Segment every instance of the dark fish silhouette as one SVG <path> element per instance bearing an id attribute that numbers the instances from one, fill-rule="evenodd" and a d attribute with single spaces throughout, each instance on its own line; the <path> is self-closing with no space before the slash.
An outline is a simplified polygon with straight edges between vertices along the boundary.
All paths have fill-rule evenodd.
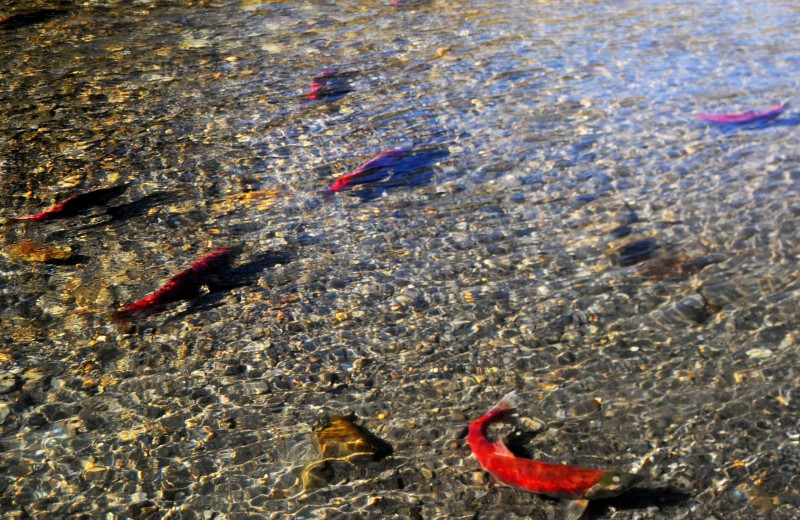
<path id="1" fill-rule="evenodd" d="M 47 21 L 51 19 L 69 13 L 65 10 L 53 9 L 41 9 L 24 13 L 20 13 L 0 18 L 0 30 L 13 30 L 24 27 Z"/>
<path id="2" fill-rule="evenodd" d="M 166 284 L 155 292 L 136 302 L 114 312 L 113 317 L 117 320 L 126 320 L 137 314 L 154 311 L 166 304 L 188 299 L 197 296 L 201 286 L 216 283 L 213 279 L 223 271 L 229 269 L 232 258 L 232 249 L 225 247 L 220 247 L 213 250 L 195 262 L 188 268 L 171 277 Z"/>
<path id="3" fill-rule="evenodd" d="M 68 218 L 78 215 L 93 207 L 104 205 L 114 198 L 118 197 L 128 188 L 128 184 L 121 185 L 93 190 L 75 195 L 52 207 L 39 213 L 34 214 L 23 217 L 10 218 L 5 221 L 7 224 L 28 221 L 47 221 Z"/>

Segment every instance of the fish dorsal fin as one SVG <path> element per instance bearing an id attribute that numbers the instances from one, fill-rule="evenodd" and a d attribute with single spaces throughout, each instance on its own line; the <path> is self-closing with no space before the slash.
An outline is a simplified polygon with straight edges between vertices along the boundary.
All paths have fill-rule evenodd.
<path id="1" fill-rule="evenodd" d="M 505 445 L 502 440 L 498 439 L 493 444 L 498 455 L 510 457 L 516 457 Z"/>

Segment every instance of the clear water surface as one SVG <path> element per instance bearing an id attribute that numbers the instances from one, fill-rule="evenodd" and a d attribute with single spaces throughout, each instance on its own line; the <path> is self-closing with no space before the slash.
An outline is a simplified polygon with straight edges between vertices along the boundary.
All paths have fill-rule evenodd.
<path id="1" fill-rule="evenodd" d="M 60 9 L 43 21 L 0 31 L 0 218 L 35 214 L 76 193 L 130 182 L 123 196 L 70 219 L 5 225 L 0 237 L 0 508 L 12 518 L 558 518 L 558 502 L 490 484 L 466 445 L 464 426 L 515 387 L 521 414 L 545 421 L 544 431 L 519 441 L 533 458 L 637 471 L 646 479 L 628 494 L 592 505 L 587 518 L 792 519 L 800 515 L 800 373 L 797 336 L 800 115 L 793 107 L 772 123 L 722 129 L 696 119 L 697 112 L 739 112 L 795 100 L 798 89 L 800 10 L 794 2 L 567 1 L 341 1 L 119 1 L 49 3 L 13 1 L 2 14 Z M 323 417 L 353 412 L 365 427 L 394 446 L 394 455 L 374 463 L 331 462 L 324 485 L 306 491 L 297 481 L 317 455 L 310 432 Z M 228 284 L 127 324 L 108 319 L 111 312 L 145 296 L 217 245 L 239 247 Z M 326 187 L 376 154 L 397 145 L 415 150 L 408 171 L 385 182 L 331 195 Z M 311 77 L 337 66 L 339 96 L 309 100 Z"/>

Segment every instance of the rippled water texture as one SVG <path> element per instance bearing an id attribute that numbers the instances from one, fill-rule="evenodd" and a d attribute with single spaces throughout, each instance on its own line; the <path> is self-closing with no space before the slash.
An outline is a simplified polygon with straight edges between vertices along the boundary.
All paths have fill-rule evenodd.
<path id="1" fill-rule="evenodd" d="M 738 113 L 798 100 L 800 13 L 795 2 L 430 1 L 116 1 L 51 4 L 14 1 L 0 15 L 53 10 L 0 28 L 0 218 L 36 214 L 76 194 L 129 183 L 125 192 L 66 219 L 8 223 L 0 231 L 0 509 L 12 518 L 527 518 L 558 519 L 559 502 L 491 484 L 466 445 L 465 426 L 516 387 L 521 414 L 545 426 L 511 437 L 520 450 L 551 461 L 641 472 L 645 481 L 623 496 L 591 504 L 587 519 L 793 519 L 800 516 L 800 368 L 798 364 L 800 177 L 800 109 L 791 107 L 775 121 L 730 128 L 704 123 L 696 113 Z M 223 274 L 201 281 L 159 312 L 116 321 L 111 313 L 147 296 L 216 247 L 232 247 L 236 256 Z M 321 460 L 311 431 L 332 418 L 344 414 L 391 448 L 389 456 Z M 327 187 L 376 155 L 397 146 L 411 152 L 410 162 L 387 177 L 332 194 Z M 329 82 L 320 96 L 310 96 L 314 76 Z M 335 420 L 340 432 L 362 431 Z"/>

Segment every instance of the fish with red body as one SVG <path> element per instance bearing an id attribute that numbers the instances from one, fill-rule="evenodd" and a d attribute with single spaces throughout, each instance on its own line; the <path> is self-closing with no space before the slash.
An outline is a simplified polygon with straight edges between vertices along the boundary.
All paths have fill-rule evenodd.
<path id="1" fill-rule="evenodd" d="M 374 157 L 362 165 L 356 170 L 351 173 L 338 178 L 329 188 L 328 192 L 337 192 L 341 190 L 355 185 L 379 181 L 385 179 L 390 173 L 390 168 L 395 165 L 407 155 L 408 150 L 401 147 L 396 147 L 383 152 Z"/>
<path id="2" fill-rule="evenodd" d="M 121 185 L 93 190 L 75 195 L 52 207 L 39 213 L 26 216 L 7 219 L 5 223 L 17 223 L 25 221 L 46 221 L 67 218 L 75 216 L 90 208 L 105 204 L 112 199 L 121 195 L 127 189 L 128 184 Z"/>
<path id="3" fill-rule="evenodd" d="M 143 312 L 150 312 L 163 305 L 191 298 L 197 295 L 200 287 L 209 283 L 211 277 L 230 266 L 232 254 L 231 248 L 221 247 L 213 250 L 195 262 L 189 267 L 170 278 L 166 284 L 155 292 L 136 302 L 116 311 L 112 316 L 118 320 L 123 320 Z"/>
<path id="4" fill-rule="evenodd" d="M 765 122 L 776 118 L 784 112 L 789 107 L 789 103 L 785 103 L 780 105 L 775 105 L 768 109 L 759 111 L 755 110 L 749 110 L 745 112 L 736 114 L 707 114 L 701 113 L 696 116 L 703 121 L 721 124 L 744 124 L 754 122 Z"/>
<path id="5" fill-rule="evenodd" d="M 578 520 L 588 504 L 588 500 L 613 497 L 622 493 L 640 480 L 637 475 L 618 471 L 607 471 L 539 461 L 515 456 L 501 440 L 492 441 L 488 439 L 487 433 L 490 425 L 499 422 L 507 422 L 514 416 L 513 403 L 515 392 L 511 392 L 487 413 L 473 422 L 469 427 L 468 442 L 481 467 L 502 483 L 526 491 L 561 499 L 566 503 L 564 520 Z"/>
<path id="6" fill-rule="evenodd" d="M 310 91 L 308 94 L 309 99 L 317 99 L 328 81 L 339 71 L 333 67 L 328 67 L 312 78 L 310 86 Z"/>
<path id="7" fill-rule="evenodd" d="M 350 73 L 340 73 L 338 69 L 334 67 L 328 67 L 312 78 L 310 85 L 310 90 L 306 95 L 308 102 L 319 101 L 331 101 L 341 98 L 352 90 L 349 84 L 348 80 L 351 75 Z"/>

